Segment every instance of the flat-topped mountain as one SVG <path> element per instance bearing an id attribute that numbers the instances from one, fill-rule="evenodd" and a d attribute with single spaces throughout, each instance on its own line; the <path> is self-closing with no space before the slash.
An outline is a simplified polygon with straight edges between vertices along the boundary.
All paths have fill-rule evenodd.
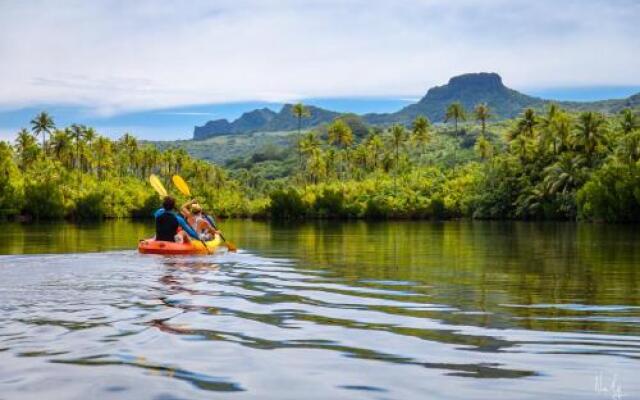
<path id="1" fill-rule="evenodd" d="M 493 116 L 498 119 L 511 118 L 521 113 L 524 108 L 531 107 L 539 109 L 552 101 L 528 95 L 509 88 L 503 84 L 502 79 L 497 73 L 468 73 L 451 78 L 447 84 L 429 89 L 425 96 L 416 103 L 409 105 L 394 113 L 374 114 L 361 115 L 365 122 L 374 125 L 389 125 L 395 123 L 409 124 L 419 115 L 424 115 L 434 122 L 444 122 L 446 106 L 457 101 L 461 103 L 467 111 L 471 111 L 478 103 L 488 103 Z M 201 139 L 228 134 L 296 130 L 298 121 L 291 112 L 291 105 L 287 104 L 277 113 L 267 108 L 253 110 L 244 114 L 232 122 L 222 119 L 207 122 L 204 126 L 194 128 L 194 139 Z M 606 100 L 591 102 L 554 102 L 565 108 L 572 110 L 591 110 L 612 113 L 628 108 L 640 107 L 640 92 L 625 99 Z M 311 115 L 302 119 L 302 128 L 309 128 L 330 122 L 341 114 L 313 106 L 308 106 Z"/>
<path id="2" fill-rule="evenodd" d="M 452 77 L 447 84 L 429 89 L 426 95 L 416 103 L 408 106 L 395 113 L 385 114 L 369 114 L 364 116 L 365 121 L 374 124 L 401 123 L 408 123 L 420 115 L 424 115 L 434 122 L 444 121 L 447 106 L 454 102 L 460 102 L 466 110 L 472 110 L 478 103 L 487 103 L 496 117 L 501 118 L 512 118 L 521 112 L 523 108 L 540 106 L 544 104 L 545 100 L 523 94 L 504 85 L 500 76 L 495 73 L 473 73 Z"/>

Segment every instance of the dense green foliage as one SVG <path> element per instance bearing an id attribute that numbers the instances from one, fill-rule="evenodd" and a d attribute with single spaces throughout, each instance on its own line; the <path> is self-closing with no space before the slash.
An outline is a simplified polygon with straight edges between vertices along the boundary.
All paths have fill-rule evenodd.
<path id="1" fill-rule="evenodd" d="M 184 150 L 176 148 L 160 151 L 151 145 L 140 145 L 133 136 L 126 134 L 119 140 L 113 141 L 99 135 L 90 127 L 75 125 L 62 129 L 55 129 L 52 118 L 43 112 L 32 121 L 33 133 L 43 137 L 40 143 L 26 128 L 19 132 L 13 146 L 5 142 L 0 142 L 0 163 L 3 172 L 0 176 L 0 218 L 21 216 L 25 218 L 46 219 L 56 218 L 87 219 L 133 217 L 149 217 L 153 209 L 159 206 L 159 198 L 147 182 L 148 174 L 155 173 L 164 177 L 169 188 L 169 176 L 179 173 L 192 182 L 202 201 L 214 212 L 225 215 L 231 212 L 245 212 L 246 202 L 236 182 L 229 179 L 223 170 L 207 162 L 191 158 Z"/>
<path id="2" fill-rule="evenodd" d="M 242 182 L 254 198 L 268 197 L 270 206 L 260 214 L 283 218 L 446 218 L 468 217 L 488 219 L 533 219 L 635 221 L 640 220 L 640 164 L 640 135 L 637 115 L 627 109 L 617 116 L 608 116 L 595 112 L 570 113 L 551 104 L 542 114 L 528 108 L 516 119 L 490 124 L 491 111 L 486 104 L 478 104 L 471 114 L 455 102 L 447 109 L 452 126 L 432 126 L 425 117 L 417 117 L 410 127 L 394 125 L 385 130 L 371 127 L 366 135 L 355 136 L 347 123 L 341 118 L 301 137 L 298 146 L 303 156 L 300 162 L 291 157 L 254 162 L 230 163 L 231 174 Z"/>
<path id="3" fill-rule="evenodd" d="M 99 136 L 90 128 L 76 125 L 57 130 L 40 115 L 33 122 L 33 132 L 43 137 L 43 145 L 28 130 L 21 131 L 13 145 L 0 143 L 0 162 L 5 172 L 0 178 L 0 216 L 26 215 L 36 218 L 112 218 L 148 215 L 159 201 L 145 180 L 151 172 L 167 179 L 177 172 L 185 177 L 205 206 L 215 214 L 289 219 L 310 218 L 427 218 L 540 219 L 616 221 L 640 221 L 640 131 L 637 113 L 627 110 L 613 116 L 587 111 L 575 115 L 551 104 L 542 114 L 528 108 L 516 119 L 491 123 L 492 112 L 486 104 L 479 104 L 469 112 L 457 103 L 447 108 L 452 124 L 434 126 L 426 117 L 418 116 L 410 126 L 394 125 L 386 129 L 366 126 L 356 115 L 341 116 L 313 131 L 297 131 L 289 136 L 285 145 L 266 144 L 247 155 L 228 160 L 225 169 L 192 157 L 182 148 L 169 148 L 163 151 L 150 144 L 140 144 L 128 133 L 116 142 Z M 306 118 L 303 106 L 299 105 L 298 114 L 301 121 Z"/>

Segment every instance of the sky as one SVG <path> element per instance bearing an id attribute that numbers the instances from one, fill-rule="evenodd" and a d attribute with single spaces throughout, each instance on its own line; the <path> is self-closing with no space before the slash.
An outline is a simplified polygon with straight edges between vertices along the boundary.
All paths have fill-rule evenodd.
<path id="1" fill-rule="evenodd" d="M 506 85 L 526 93 L 561 100 L 589 100 L 633 95 L 640 87 L 640 0 L 392 0 L 276 0 L 163 1 L 159 0 L 30 1 L 0 0 L 0 137 L 11 137 L 17 128 L 26 125 L 33 114 L 42 109 L 49 110 L 60 124 L 76 122 L 92 124 L 117 137 L 125 130 L 144 138 L 189 138 L 193 126 L 220 117 L 232 118 L 257 106 L 279 107 L 283 102 L 304 101 L 342 111 L 370 112 L 393 111 L 423 96 L 428 88 L 446 83 L 450 77 L 463 73 L 488 71 L 500 73 Z"/>

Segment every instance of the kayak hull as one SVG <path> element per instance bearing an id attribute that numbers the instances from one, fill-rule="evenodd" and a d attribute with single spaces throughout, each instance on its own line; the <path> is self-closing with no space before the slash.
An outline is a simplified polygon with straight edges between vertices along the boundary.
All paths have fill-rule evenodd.
<path id="1" fill-rule="evenodd" d="M 143 254 L 181 255 L 207 254 L 211 254 L 221 245 L 222 241 L 218 234 L 213 240 L 205 242 L 207 247 L 200 241 L 193 240 L 188 243 L 180 243 L 161 241 L 157 241 L 154 239 L 148 239 L 140 240 L 138 244 L 138 251 Z"/>

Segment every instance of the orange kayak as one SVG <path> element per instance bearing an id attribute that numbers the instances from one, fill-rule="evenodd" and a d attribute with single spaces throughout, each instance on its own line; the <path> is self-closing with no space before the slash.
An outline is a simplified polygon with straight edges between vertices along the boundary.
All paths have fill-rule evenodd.
<path id="1" fill-rule="evenodd" d="M 222 242 L 221 238 L 217 235 L 213 240 L 205 242 L 206 246 L 202 242 L 193 240 L 188 243 L 180 243 L 161 241 L 157 241 L 154 239 L 150 239 L 140 240 L 138 244 L 138 251 L 143 254 L 183 255 L 202 254 L 209 254 L 215 252 L 216 249 Z"/>

